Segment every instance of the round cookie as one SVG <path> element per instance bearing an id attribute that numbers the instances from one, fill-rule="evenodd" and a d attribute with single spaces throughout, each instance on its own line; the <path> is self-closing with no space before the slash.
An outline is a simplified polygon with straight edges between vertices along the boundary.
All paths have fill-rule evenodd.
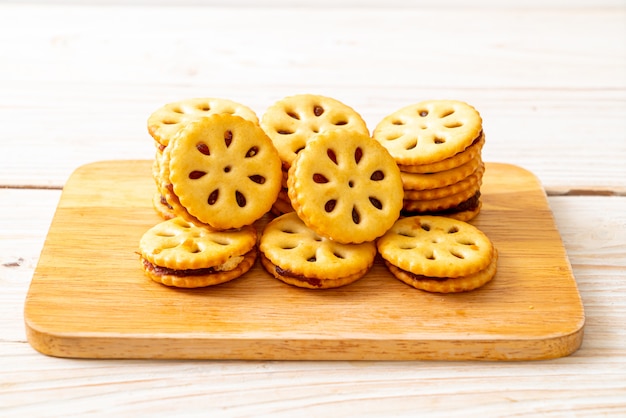
<path id="1" fill-rule="evenodd" d="M 186 124 L 201 117 L 222 113 L 235 115 L 258 124 L 259 122 L 257 115 L 253 110 L 246 106 L 228 99 L 216 98 L 190 98 L 166 104 L 152 113 L 148 119 L 148 130 L 151 136 L 160 144 L 165 147 L 169 144 L 170 138 L 183 128 Z"/>
<path id="2" fill-rule="evenodd" d="M 301 94 L 283 98 L 267 109 L 260 122 L 261 126 L 274 143 L 285 166 L 288 170 L 299 151 L 304 148 L 309 139 L 316 134 L 335 129 L 353 130 L 368 136 L 369 131 L 364 120 L 354 109 L 335 99 L 323 96 L 310 94 Z"/>
<path id="3" fill-rule="evenodd" d="M 480 155 L 485 142 L 485 136 L 482 132 L 481 135 L 469 146 L 464 150 L 446 159 L 436 162 L 428 164 L 410 165 L 406 165 L 398 164 L 401 171 L 412 173 L 424 173 L 422 174 L 434 173 L 449 170 L 460 166 L 476 158 L 480 158 Z"/>
<path id="4" fill-rule="evenodd" d="M 249 226 L 235 230 L 219 231 L 204 227 L 199 227 L 177 217 L 158 224 L 146 231 L 138 243 L 142 267 L 146 275 L 155 281 L 169 286 L 190 288 L 207 286 L 224 283 L 240 276 L 251 268 L 256 258 L 256 249 L 257 233 L 255 227 Z"/>
<path id="5" fill-rule="evenodd" d="M 409 285 L 421 290 L 438 293 L 454 293 L 470 291 L 479 288 L 492 280 L 497 270 L 497 264 L 498 254 L 496 250 L 491 262 L 485 269 L 469 275 L 452 278 L 435 278 L 415 275 L 400 269 L 386 261 L 385 262 L 391 273 L 398 279 Z"/>
<path id="6" fill-rule="evenodd" d="M 282 172 L 280 159 L 271 141 L 258 125 L 233 115 L 221 114 L 199 119 L 189 124 L 173 138 L 172 144 L 165 149 L 163 166 L 165 166 L 163 176 L 169 180 L 166 197 L 176 214 L 194 223 L 205 224 L 217 229 L 229 229 L 251 224 L 269 211 L 276 200 L 281 187 Z"/>
<path id="7" fill-rule="evenodd" d="M 274 219 L 267 224 L 260 239 L 259 248 L 262 254 L 261 261 L 266 270 L 276 278 L 286 283 L 300 287 L 318 289 L 334 288 L 354 282 L 364 276 L 373 264 L 376 253 L 376 245 L 372 242 L 367 242 L 360 244 L 342 244 L 319 235 L 305 225 L 295 212 L 291 212 Z"/>
<path id="8" fill-rule="evenodd" d="M 400 269 L 415 275 L 438 278 L 451 278 L 471 275 L 485 269 L 492 261 L 495 249 L 491 241 L 484 233 L 474 226 L 465 222 L 441 216 L 413 216 L 398 220 L 388 232 L 377 241 L 377 248 L 383 259 Z"/>
<path id="9" fill-rule="evenodd" d="M 340 243 L 360 243 L 373 240 L 384 234 L 398 218 L 402 208 L 403 188 L 400 172 L 391 155 L 377 142 L 368 136 L 352 131 L 335 130 L 316 135 L 298 155 L 289 171 L 288 184 L 288 194 L 294 209 L 307 226 L 322 236 L 328 237 Z"/>
<path id="10" fill-rule="evenodd" d="M 399 165 L 411 165 L 430 164 L 447 159 L 464 150 L 469 146 L 480 136 L 482 129 L 482 120 L 478 111 L 467 103 L 453 100 L 429 100 L 410 105 L 398 110 L 382 119 L 374 130 L 373 137 L 387 148 Z"/>

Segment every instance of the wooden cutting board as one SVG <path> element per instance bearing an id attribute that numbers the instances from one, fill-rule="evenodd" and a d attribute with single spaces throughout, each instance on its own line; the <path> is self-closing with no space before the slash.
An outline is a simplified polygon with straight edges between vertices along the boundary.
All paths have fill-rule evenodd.
<path id="1" fill-rule="evenodd" d="M 487 234 L 499 250 L 498 272 L 493 280 L 481 289 L 461 294 L 432 294 L 414 289 L 393 278 L 379 259 L 363 280 L 335 290 L 308 290 L 288 286 L 268 275 L 258 261 L 252 270 L 234 281 L 214 287 L 190 290 L 169 288 L 152 281 L 143 275 L 136 251 L 141 234 L 160 221 L 150 202 L 155 191 L 150 161 L 104 161 L 77 168 L 65 186 L 25 302 L 25 324 L 29 343 L 38 351 L 52 356 L 94 358 L 246 359 L 307 360 L 531 360 L 566 356 L 577 350 L 583 340 L 584 312 L 573 273 L 541 184 L 532 173 L 512 165 L 488 162 L 482 188 L 483 210 L 472 222 Z"/>

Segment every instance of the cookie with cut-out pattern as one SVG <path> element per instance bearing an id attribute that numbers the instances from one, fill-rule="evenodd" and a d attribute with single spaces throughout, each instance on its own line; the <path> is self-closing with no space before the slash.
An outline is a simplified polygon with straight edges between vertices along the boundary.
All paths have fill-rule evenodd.
<path id="1" fill-rule="evenodd" d="M 450 158 L 466 149 L 481 135 L 482 127 L 482 118 L 476 109 L 465 102 L 453 100 L 428 100 L 404 107 L 394 112 L 382 119 L 373 131 L 373 137 L 382 144 L 401 165 L 413 165 L 430 164 Z"/>
<path id="2" fill-rule="evenodd" d="M 400 269 L 414 275 L 439 278 L 451 278 L 471 275 L 485 269 L 491 263 L 495 249 L 490 239 L 478 228 L 466 222 L 440 216 L 413 216 L 399 219 L 388 232 L 377 241 L 377 248 L 383 259 Z"/>
<path id="3" fill-rule="evenodd" d="M 369 131 L 365 122 L 359 113 L 349 106 L 336 99 L 324 96 L 311 94 L 300 94 L 283 98 L 268 108 L 262 116 L 260 124 L 275 145 L 286 169 L 290 167 L 297 154 L 315 134 L 337 129 L 355 131 L 365 135 L 369 135 Z"/>
<path id="4" fill-rule="evenodd" d="M 144 233 L 139 242 L 139 248 L 141 265 L 146 275 L 155 281 L 169 286 L 190 288 L 215 285 L 235 279 L 249 270 L 256 260 L 256 249 L 257 233 L 255 227 L 247 226 L 236 230 L 220 231 L 205 227 L 199 227 L 178 217 L 154 225 Z"/>
<path id="5" fill-rule="evenodd" d="M 220 114 L 199 119 L 189 124 L 175 136 L 164 152 L 164 177 L 169 181 L 165 194 L 167 200 L 177 215 L 195 223 L 208 225 L 216 229 L 229 229 L 251 224 L 269 211 L 276 200 L 281 187 L 282 172 L 280 159 L 271 141 L 259 126 L 240 117 L 227 114 Z"/>
<path id="6" fill-rule="evenodd" d="M 292 206 L 306 225 L 319 234 L 341 243 L 360 243 L 373 240 L 385 233 L 397 219 L 402 208 L 403 188 L 400 172 L 394 160 L 384 147 L 367 135 L 360 134 L 354 131 L 334 130 L 316 135 L 298 155 L 289 171 L 288 182 L 288 193 Z"/>
<path id="7" fill-rule="evenodd" d="M 267 224 L 262 233 L 259 246 L 262 264 L 268 272 L 281 281 L 295 286 L 316 289 L 324 289 L 333 288 L 349 284 L 363 277 L 369 270 L 373 264 L 376 253 L 376 246 L 372 241 L 359 244 L 342 244 L 319 235 L 305 225 L 295 212 L 290 212 L 274 219 Z"/>
<path id="8" fill-rule="evenodd" d="M 160 145 L 164 147 L 168 145 L 171 137 L 179 131 L 188 123 L 199 118 L 222 113 L 234 115 L 258 124 L 259 122 L 258 117 L 254 111 L 247 106 L 228 99 L 218 98 L 190 98 L 166 104 L 152 113 L 148 119 L 148 130 L 150 134 Z"/>
<path id="9" fill-rule="evenodd" d="M 465 292 L 477 289 L 481 287 L 493 279 L 497 271 L 498 252 L 494 250 L 494 255 L 489 265 L 484 269 L 466 276 L 450 278 L 438 278 L 416 275 L 401 269 L 385 261 L 385 263 L 389 270 L 396 278 L 409 285 L 421 290 L 436 293 L 454 293 Z"/>

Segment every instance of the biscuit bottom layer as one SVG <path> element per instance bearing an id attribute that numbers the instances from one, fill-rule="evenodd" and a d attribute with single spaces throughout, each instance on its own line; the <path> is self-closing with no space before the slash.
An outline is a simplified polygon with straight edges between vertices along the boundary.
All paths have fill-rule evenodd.
<path id="1" fill-rule="evenodd" d="M 356 273 L 341 277 L 324 279 L 313 277 L 308 277 L 280 267 L 274 264 L 263 254 L 261 254 L 261 262 L 265 269 L 276 278 L 288 284 L 300 287 L 315 289 L 323 289 L 334 288 L 346 285 L 352 283 L 361 278 L 368 272 L 371 267 L 371 265 Z"/>
<path id="2" fill-rule="evenodd" d="M 203 276 L 216 273 L 222 273 L 226 271 L 234 270 L 244 259 L 246 255 L 256 250 L 252 249 L 251 251 L 241 256 L 240 257 L 240 261 L 229 266 L 228 270 L 219 268 L 225 264 L 197 269 L 179 269 L 179 270 L 155 265 L 142 257 L 141 260 L 146 270 L 153 274 L 160 276 L 170 275 L 180 277 L 199 276 Z"/>
<path id="3" fill-rule="evenodd" d="M 452 293 L 470 291 L 481 287 L 493 279 L 497 271 L 498 250 L 494 250 L 492 258 L 488 266 L 484 269 L 472 274 L 466 276 L 450 277 L 430 277 L 417 274 L 401 269 L 385 259 L 385 264 L 393 275 L 402 282 L 421 290 L 438 293 Z"/>

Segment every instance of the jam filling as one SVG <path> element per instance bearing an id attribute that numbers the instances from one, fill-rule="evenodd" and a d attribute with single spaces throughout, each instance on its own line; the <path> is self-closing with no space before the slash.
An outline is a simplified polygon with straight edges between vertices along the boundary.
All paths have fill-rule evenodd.
<path id="1" fill-rule="evenodd" d="M 282 276 L 293 278 L 299 281 L 307 283 L 315 287 L 320 287 L 322 284 L 322 280 L 317 278 L 312 278 L 299 274 L 297 274 L 289 270 L 276 266 L 275 269 L 276 273 Z"/>
<path id="2" fill-rule="evenodd" d="M 455 213 L 474 210 L 478 207 L 480 195 L 482 194 L 478 190 L 474 195 L 465 201 L 454 207 L 436 213 L 444 214 L 451 213 Z"/>
<path id="3" fill-rule="evenodd" d="M 483 135 L 483 131 L 481 130 L 478 135 L 472 142 L 472 144 L 470 144 L 470 146 L 476 144 L 481 139 Z"/>
<path id="4" fill-rule="evenodd" d="M 455 206 L 441 211 L 429 212 L 403 211 L 401 212 L 402 216 L 425 215 L 440 215 L 453 214 L 468 211 L 472 211 L 477 209 L 479 204 L 479 199 L 481 194 L 478 190 L 473 196 L 466 200 Z"/>
<path id="5" fill-rule="evenodd" d="M 179 277 L 198 276 L 211 274 L 217 272 L 213 267 L 197 269 L 189 269 L 177 270 L 159 266 L 155 265 L 144 259 L 142 261 L 147 270 L 148 270 L 159 276 L 164 275 L 170 275 Z"/>
<path id="6" fill-rule="evenodd" d="M 434 277 L 415 274 L 409 271 L 404 270 L 400 270 L 414 280 L 432 280 L 440 282 L 446 281 L 451 279 L 452 278 L 444 277 Z"/>
<path id="7" fill-rule="evenodd" d="M 464 151 L 476 144 L 480 141 L 483 136 L 483 131 L 481 130 L 478 135 L 472 142 L 469 146 L 466 147 Z M 428 173 L 422 173 L 425 174 L 435 174 L 434 172 L 430 172 Z M 448 157 L 451 158 L 453 157 Z M 461 152 L 463 152 L 462 150 Z"/>
<path id="8" fill-rule="evenodd" d="M 161 195 L 160 198 L 160 203 L 165 206 L 169 209 L 173 209 L 172 206 L 171 206 L 163 195 Z"/>
<path id="9" fill-rule="evenodd" d="M 186 269 L 178 270 L 160 266 L 154 264 L 143 258 L 142 257 L 142 262 L 147 270 L 155 274 L 160 276 L 165 275 L 170 275 L 180 277 L 198 276 L 202 276 L 211 274 L 216 273 L 221 273 L 225 271 L 220 270 L 216 270 L 215 267 L 211 267 L 195 269 Z"/>

